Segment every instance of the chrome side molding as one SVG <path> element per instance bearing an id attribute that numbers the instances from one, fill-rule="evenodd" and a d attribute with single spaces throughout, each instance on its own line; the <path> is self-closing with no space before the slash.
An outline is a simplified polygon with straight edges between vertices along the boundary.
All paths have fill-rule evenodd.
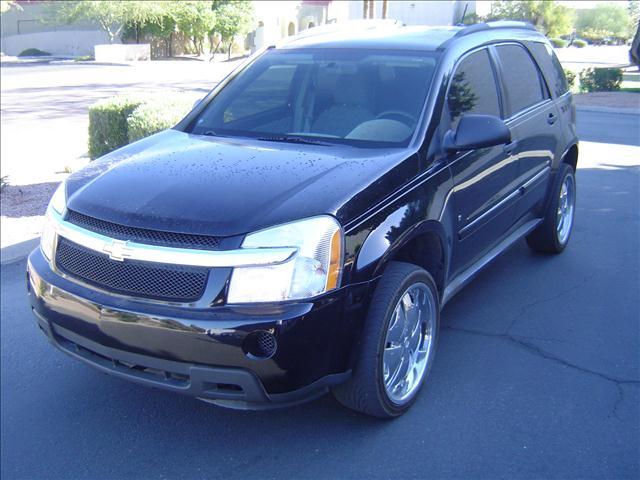
<path id="1" fill-rule="evenodd" d="M 267 248 L 245 248 L 223 251 L 214 251 L 158 246 L 114 239 L 79 227 L 64 220 L 63 216 L 50 208 L 48 214 L 56 234 L 84 247 L 109 256 L 112 260 L 123 261 L 127 259 L 149 262 L 191 266 L 210 267 L 241 267 L 275 265 L 283 263 L 292 258 L 297 252 L 296 248 L 289 247 Z"/>

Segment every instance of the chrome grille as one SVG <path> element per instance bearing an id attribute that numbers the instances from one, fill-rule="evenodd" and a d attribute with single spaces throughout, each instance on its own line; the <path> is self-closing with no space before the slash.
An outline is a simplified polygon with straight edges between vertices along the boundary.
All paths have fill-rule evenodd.
<path id="1" fill-rule="evenodd" d="M 198 300 L 202 295 L 206 285 L 209 269 L 202 267 L 194 267 L 131 261 L 120 261 L 112 260 L 107 256 L 81 246 L 63 237 L 59 237 L 56 253 L 56 265 L 62 272 L 103 289 L 126 295 L 170 301 L 188 302 Z"/>

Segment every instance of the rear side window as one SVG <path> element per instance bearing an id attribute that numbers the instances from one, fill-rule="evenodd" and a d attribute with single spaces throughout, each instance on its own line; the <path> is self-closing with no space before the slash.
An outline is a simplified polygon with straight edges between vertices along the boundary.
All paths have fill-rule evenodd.
<path id="1" fill-rule="evenodd" d="M 452 122 L 452 126 L 455 130 L 462 115 L 467 113 L 490 115 L 500 117 L 500 109 L 496 82 L 489 56 L 488 51 L 484 49 L 471 54 L 463 59 L 455 71 L 447 96 L 447 104 Z"/>
<path id="2" fill-rule="evenodd" d="M 516 45 L 501 45 L 496 47 L 502 67 L 502 74 L 507 92 L 509 111 L 511 115 L 515 114 L 544 100 L 547 96 L 540 73 L 532 58 L 522 46 Z"/>
<path id="3" fill-rule="evenodd" d="M 553 66 L 552 70 L 555 78 L 555 90 L 557 96 L 561 96 L 568 91 L 568 86 L 565 74 L 560 62 L 550 46 L 544 45 L 549 51 L 551 62 Z"/>
<path id="4" fill-rule="evenodd" d="M 556 97 L 562 96 L 568 91 L 568 87 L 563 69 L 558 59 L 551 46 L 545 43 L 531 42 L 527 44 L 535 59 L 542 69 L 550 87 Z"/>

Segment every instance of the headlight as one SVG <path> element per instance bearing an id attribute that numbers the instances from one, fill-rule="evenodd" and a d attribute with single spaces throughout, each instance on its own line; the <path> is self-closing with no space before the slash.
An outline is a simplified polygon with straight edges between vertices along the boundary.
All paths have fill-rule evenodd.
<path id="1" fill-rule="evenodd" d="M 56 236 L 55 229 L 53 224 L 52 211 L 54 211 L 61 215 L 63 215 L 66 208 L 66 187 L 64 181 L 56 190 L 49 203 L 46 214 L 41 236 L 41 248 L 43 253 L 50 262 L 52 258 L 56 240 Z"/>
<path id="2" fill-rule="evenodd" d="M 342 253 L 343 247 L 342 230 L 337 220 L 329 216 L 319 216 L 270 228 L 248 235 L 242 244 L 243 248 L 297 247 L 297 253 L 289 260 L 279 265 L 235 268 L 232 275 L 227 298 L 228 303 L 272 302 L 313 297 L 338 287 L 342 266 Z"/>

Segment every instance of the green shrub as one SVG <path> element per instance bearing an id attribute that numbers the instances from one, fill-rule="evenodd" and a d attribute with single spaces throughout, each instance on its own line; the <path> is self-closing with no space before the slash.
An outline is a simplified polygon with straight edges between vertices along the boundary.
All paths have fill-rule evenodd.
<path id="1" fill-rule="evenodd" d="M 583 48 L 589 44 L 584 40 L 578 39 L 577 39 L 573 41 L 572 45 L 578 48 Z"/>
<path id="2" fill-rule="evenodd" d="M 565 75 L 569 89 L 569 91 L 573 89 L 575 85 L 576 75 L 573 71 L 568 70 L 564 70 Z"/>
<path id="3" fill-rule="evenodd" d="M 89 155 L 92 160 L 129 143 L 127 127 L 127 119 L 137 107 L 143 103 L 143 99 L 139 98 L 120 96 L 101 101 L 89 107 Z"/>
<path id="4" fill-rule="evenodd" d="M 555 49 L 556 48 L 563 48 L 567 46 L 568 42 L 562 39 L 558 38 L 551 38 L 549 40 Z"/>
<path id="5" fill-rule="evenodd" d="M 36 48 L 29 48 L 25 50 L 24 50 L 18 54 L 18 57 L 33 56 L 48 56 L 52 55 L 48 52 L 40 50 Z"/>
<path id="6" fill-rule="evenodd" d="M 168 99 L 152 99 L 138 106 L 129 117 L 127 121 L 128 137 L 130 143 L 158 132 L 172 127 L 182 119 L 192 108 L 193 101 L 179 96 Z"/>
<path id="7" fill-rule="evenodd" d="M 587 68 L 589 69 L 582 70 L 579 75 L 580 83 L 580 90 L 585 92 L 608 91 L 614 91 L 619 90 L 622 82 L 622 70 L 618 68 Z"/>

